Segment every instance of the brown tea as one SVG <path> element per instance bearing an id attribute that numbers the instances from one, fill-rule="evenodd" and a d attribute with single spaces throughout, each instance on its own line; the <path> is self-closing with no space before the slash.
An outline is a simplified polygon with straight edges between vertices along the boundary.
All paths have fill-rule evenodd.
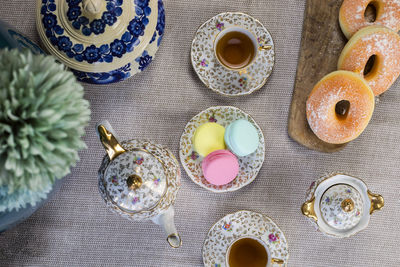
<path id="1" fill-rule="evenodd" d="M 250 37 L 243 33 L 238 31 L 232 31 L 227 33 L 217 41 L 219 42 L 216 45 L 216 54 L 220 62 L 224 65 L 230 68 L 235 69 L 240 69 L 246 67 L 252 61 L 254 57 L 256 52 L 252 41 Z"/>
<path id="2" fill-rule="evenodd" d="M 266 250 L 264 246 L 259 242 L 251 238 L 243 238 L 233 243 L 228 256 L 228 262 L 230 267 L 263 267 L 267 266 L 268 259 L 268 255 Z"/>

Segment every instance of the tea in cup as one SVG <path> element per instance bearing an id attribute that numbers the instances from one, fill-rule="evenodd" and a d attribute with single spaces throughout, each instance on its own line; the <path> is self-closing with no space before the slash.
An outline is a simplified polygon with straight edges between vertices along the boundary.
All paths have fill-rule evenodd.
<path id="1" fill-rule="evenodd" d="M 226 265 L 229 267 L 244 267 L 242 266 L 251 267 L 270 267 L 272 263 L 284 264 L 283 260 L 271 258 L 270 251 L 268 247 L 265 242 L 258 238 L 254 237 L 241 237 L 233 242 L 229 247 L 226 254 Z"/>
<path id="2" fill-rule="evenodd" d="M 259 45 L 257 38 L 252 32 L 244 28 L 237 26 L 232 26 L 220 32 L 216 37 L 214 41 L 214 50 L 215 56 L 221 65 L 230 70 L 243 71 L 251 65 L 255 60 L 258 54 L 258 50 L 266 50 L 271 49 L 271 46 L 263 45 Z"/>

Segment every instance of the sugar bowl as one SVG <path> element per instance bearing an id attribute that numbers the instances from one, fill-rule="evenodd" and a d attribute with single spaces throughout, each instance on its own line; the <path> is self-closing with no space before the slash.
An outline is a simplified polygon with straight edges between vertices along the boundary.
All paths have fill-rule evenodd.
<path id="1" fill-rule="evenodd" d="M 103 145 L 107 153 L 104 157 L 100 168 L 98 172 L 98 184 L 100 193 L 106 204 L 112 211 L 132 221 L 141 221 L 150 220 L 163 228 L 167 235 L 167 240 L 171 247 L 175 248 L 180 247 L 182 242 L 174 224 L 174 210 L 173 206 L 180 184 L 181 173 L 179 164 L 173 154 L 167 149 L 160 145 L 147 141 L 133 139 L 128 141 L 118 142 L 115 136 L 115 133 L 108 121 L 102 121 L 96 125 L 96 130 Z"/>
<path id="2" fill-rule="evenodd" d="M 344 174 L 330 174 L 319 179 L 311 184 L 307 197 L 307 201 L 302 205 L 301 210 L 303 214 L 311 219 L 316 225 L 320 231 L 330 236 L 341 238 L 351 236 L 364 229 L 368 226 L 370 216 L 374 211 L 379 210 L 384 206 L 384 200 L 381 195 L 372 193 L 361 179 Z"/>

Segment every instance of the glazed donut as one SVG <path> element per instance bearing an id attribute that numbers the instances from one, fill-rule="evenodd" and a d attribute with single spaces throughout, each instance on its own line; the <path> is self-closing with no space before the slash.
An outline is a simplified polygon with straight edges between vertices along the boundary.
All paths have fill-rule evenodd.
<path id="1" fill-rule="evenodd" d="M 306 104 L 306 113 L 308 122 L 310 127 L 317 137 L 323 141 L 333 144 L 340 144 L 349 142 L 359 136 L 364 130 L 368 124 L 373 113 L 375 101 L 373 92 L 363 78 L 353 72 L 345 71 L 335 71 L 325 76 L 315 85 L 308 98 Z"/>
<path id="2" fill-rule="evenodd" d="M 395 32 L 387 28 L 380 26 L 368 26 L 370 27 L 363 28 L 352 37 L 343 49 L 338 62 L 338 69 L 352 71 L 364 76 L 364 70 L 368 60 L 371 56 L 375 55 L 375 61 L 370 72 L 364 77 L 376 96 L 379 95 L 388 89 L 398 77 L 400 73 L 400 36 Z"/>
<path id="3" fill-rule="evenodd" d="M 343 32 L 348 39 L 359 30 L 367 26 L 376 25 L 381 25 L 393 30 L 397 33 L 400 29 L 400 0 L 344 0 L 341 6 L 339 14 L 339 20 L 341 28 Z M 365 19 L 364 14 L 369 4 L 375 5 L 376 13 L 376 18 L 374 22 L 369 22 Z"/>

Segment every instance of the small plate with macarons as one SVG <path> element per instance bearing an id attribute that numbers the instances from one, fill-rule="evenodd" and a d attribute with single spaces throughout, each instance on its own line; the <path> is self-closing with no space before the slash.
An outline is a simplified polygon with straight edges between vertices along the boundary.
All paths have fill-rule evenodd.
<path id="1" fill-rule="evenodd" d="M 238 108 L 230 106 L 216 106 L 207 109 L 194 116 L 187 124 L 181 137 L 179 154 L 181 162 L 186 172 L 193 182 L 208 190 L 219 193 L 224 192 L 228 192 L 237 190 L 251 183 L 256 177 L 264 161 L 265 155 L 265 143 L 264 136 L 261 129 L 251 116 Z"/>

